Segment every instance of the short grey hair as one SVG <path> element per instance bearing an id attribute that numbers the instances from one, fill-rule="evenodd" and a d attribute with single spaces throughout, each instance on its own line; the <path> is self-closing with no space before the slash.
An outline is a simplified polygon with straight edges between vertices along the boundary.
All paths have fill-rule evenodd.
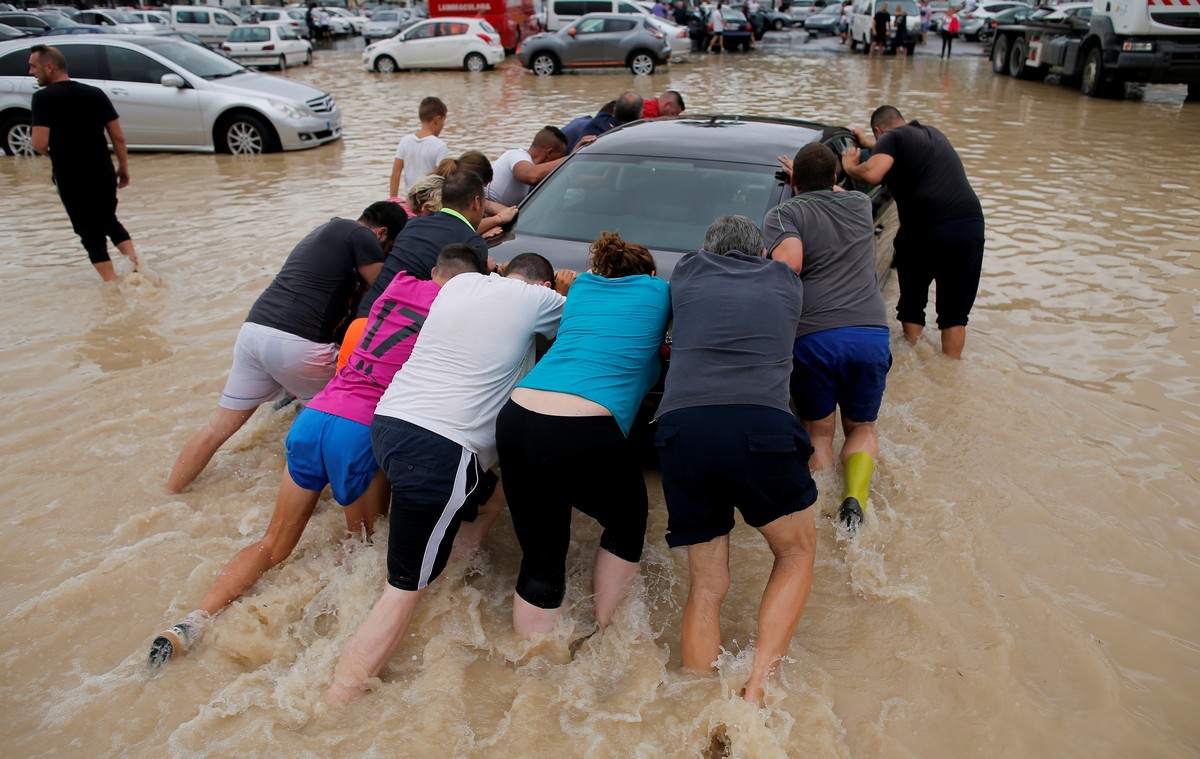
<path id="1" fill-rule="evenodd" d="M 750 219 L 741 215 L 725 215 L 718 218 L 706 231 L 703 248 L 708 251 L 722 256 L 734 250 L 749 255 L 758 255 L 763 247 L 762 237 L 758 225 Z"/>

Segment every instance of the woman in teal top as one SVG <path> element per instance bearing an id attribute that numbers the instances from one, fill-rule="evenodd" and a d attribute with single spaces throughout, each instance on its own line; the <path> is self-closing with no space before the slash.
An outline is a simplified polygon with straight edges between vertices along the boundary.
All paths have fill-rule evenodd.
<path id="1" fill-rule="evenodd" d="M 637 572 L 646 530 L 647 495 L 638 456 L 628 437 L 641 402 L 661 372 L 659 353 L 671 313 L 668 283 L 654 276 L 655 262 L 646 247 L 624 241 L 615 233 L 604 233 L 591 245 L 590 271 L 577 277 L 570 289 L 556 341 L 540 363 L 517 386 L 497 421 L 497 442 L 506 498 L 523 555 L 513 606 L 514 629 L 522 636 L 553 630 L 565 591 L 565 568 L 573 507 L 598 520 L 604 529 L 595 560 L 594 597 L 596 625 L 607 626 L 618 603 L 626 595 Z"/>

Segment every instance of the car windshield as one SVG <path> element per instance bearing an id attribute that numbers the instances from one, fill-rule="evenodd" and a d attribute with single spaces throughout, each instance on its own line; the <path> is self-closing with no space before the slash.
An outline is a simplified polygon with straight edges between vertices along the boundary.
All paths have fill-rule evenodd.
<path id="1" fill-rule="evenodd" d="M 583 154 L 574 157 L 552 175 L 520 210 L 515 227 L 516 233 L 590 243 L 604 231 L 618 231 L 622 237 L 653 249 L 683 251 L 700 248 L 708 221 L 726 214 L 741 214 L 757 220 L 764 217 L 778 182 L 771 167 L 697 159 L 679 159 Z"/>
<path id="2" fill-rule="evenodd" d="M 395 22 L 399 20 L 399 14 L 395 12 L 377 12 L 372 19 L 373 21 L 382 22 Z"/>
<path id="3" fill-rule="evenodd" d="M 107 12 L 109 16 L 118 23 L 125 24 L 141 23 L 140 19 L 133 14 L 129 12 L 117 10 L 112 10 Z"/>
<path id="4" fill-rule="evenodd" d="M 205 79 L 215 79 L 227 77 L 246 72 L 245 68 L 223 56 L 194 44 L 180 42 L 162 37 L 161 39 L 139 39 L 138 43 L 187 70 Z"/>
<path id="5" fill-rule="evenodd" d="M 44 13 L 37 16 L 48 24 L 48 26 L 54 29 L 80 26 L 78 23 L 65 17 L 60 14 L 54 13 Z"/>

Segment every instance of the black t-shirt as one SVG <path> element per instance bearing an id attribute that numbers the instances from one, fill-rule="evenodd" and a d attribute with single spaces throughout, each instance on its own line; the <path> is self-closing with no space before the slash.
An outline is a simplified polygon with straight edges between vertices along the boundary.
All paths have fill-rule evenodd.
<path id="1" fill-rule="evenodd" d="M 359 279 L 357 267 L 383 261 L 382 248 L 372 231 L 355 221 L 335 218 L 309 233 L 292 251 L 274 280 L 252 306 L 246 321 L 274 328 L 315 342 L 326 343 L 335 342 L 334 330 L 346 319 Z"/>
<path id="2" fill-rule="evenodd" d="M 371 289 L 359 304 L 358 317 L 366 317 L 375 301 L 399 271 L 405 271 L 414 278 L 428 280 L 440 253 L 445 246 L 458 243 L 465 243 L 473 246 L 479 254 L 481 263 L 486 265 L 488 254 L 487 244 L 466 222 L 449 213 L 439 212 L 426 216 L 411 218 L 397 237 L 380 273 Z"/>
<path id="3" fill-rule="evenodd" d="M 874 16 L 875 33 L 881 37 L 886 34 L 890 20 L 890 14 L 886 11 L 878 11 Z"/>
<path id="4" fill-rule="evenodd" d="M 98 88 L 71 80 L 54 83 L 34 93 L 32 99 L 32 125 L 50 128 L 49 143 L 50 155 L 55 178 L 60 183 L 77 178 L 106 178 L 114 175 L 105 130 L 105 124 L 117 119 L 118 115 L 107 95 Z"/>
<path id="5" fill-rule="evenodd" d="M 888 131 L 878 139 L 874 153 L 892 156 L 894 163 L 884 178 L 884 183 L 895 198 L 902 226 L 932 226 L 943 222 L 984 217 L 981 205 L 967 178 L 961 160 L 947 138 L 937 129 L 913 121 Z"/>

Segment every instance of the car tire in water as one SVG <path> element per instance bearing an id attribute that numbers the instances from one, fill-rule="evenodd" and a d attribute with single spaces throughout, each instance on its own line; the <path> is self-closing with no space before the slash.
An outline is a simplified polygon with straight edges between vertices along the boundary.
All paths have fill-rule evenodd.
<path id="1" fill-rule="evenodd" d="M 12 116 L 6 119 L 0 127 L 0 134 L 3 140 L 3 149 L 6 154 L 12 156 L 22 156 L 31 157 L 36 155 L 32 145 L 32 133 L 31 118 L 28 114 Z"/>
<path id="2" fill-rule="evenodd" d="M 381 55 L 375 61 L 374 67 L 377 72 L 384 73 L 393 73 L 397 71 L 398 67 L 396 62 L 391 56 Z"/>
<path id="3" fill-rule="evenodd" d="M 631 72 L 636 75 L 652 75 L 656 66 L 656 62 L 654 56 L 650 53 L 644 50 L 640 50 L 635 52 L 630 56 L 629 63 L 629 67 Z M 745 43 L 747 48 L 749 43 Z"/>
<path id="4" fill-rule="evenodd" d="M 1010 42 L 1010 38 L 1006 35 L 998 35 L 993 43 L 992 52 L 992 67 L 995 74 L 1002 75 L 1008 75 L 1008 61 Z"/>
<path id="5" fill-rule="evenodd" d="M 469 53 L 464 60 L 464 67 L 467 71 L 474 72 L 483 72 L 487 67 L 487 63 L 485 58 L 478 53 Z"/>
<path id="6" fill-rule="evenodd" d="M 219 152 L 242 155 L 272 152 L 279 149 L 276 137 L 271 127 L 259 116 L 247 113 L 238 113 L 222 119 L 217 134 L 217 148 Z"/>
<path id="7" fill-rule="evenodd" d="M 772 27 L 774 31 L 782 31 L 784 28 L 784 23 L 782 19 L 777 19 L 773 21 Z"/>
<path id="8" fill-rule="evenodd" d="M 1123 93 L 1123 83 L 1106 81 L 1102 50 L 1098 47 L 1093 47 L 1086 53 L 1084 65 L 1081 76 L 1080 88 L 1083 95 L 1090 97 L 1101 98 L 1114 97 L 1119 93 Z"/>
<path id="9" fill-rule="evenodd" d="M 536 75 L 543 76 L 548 76 L 558 73 L 558 62 L 553 56 L 547 53 L 540 53 L 532 58 L 530 62 L 530 68 Z"/>

